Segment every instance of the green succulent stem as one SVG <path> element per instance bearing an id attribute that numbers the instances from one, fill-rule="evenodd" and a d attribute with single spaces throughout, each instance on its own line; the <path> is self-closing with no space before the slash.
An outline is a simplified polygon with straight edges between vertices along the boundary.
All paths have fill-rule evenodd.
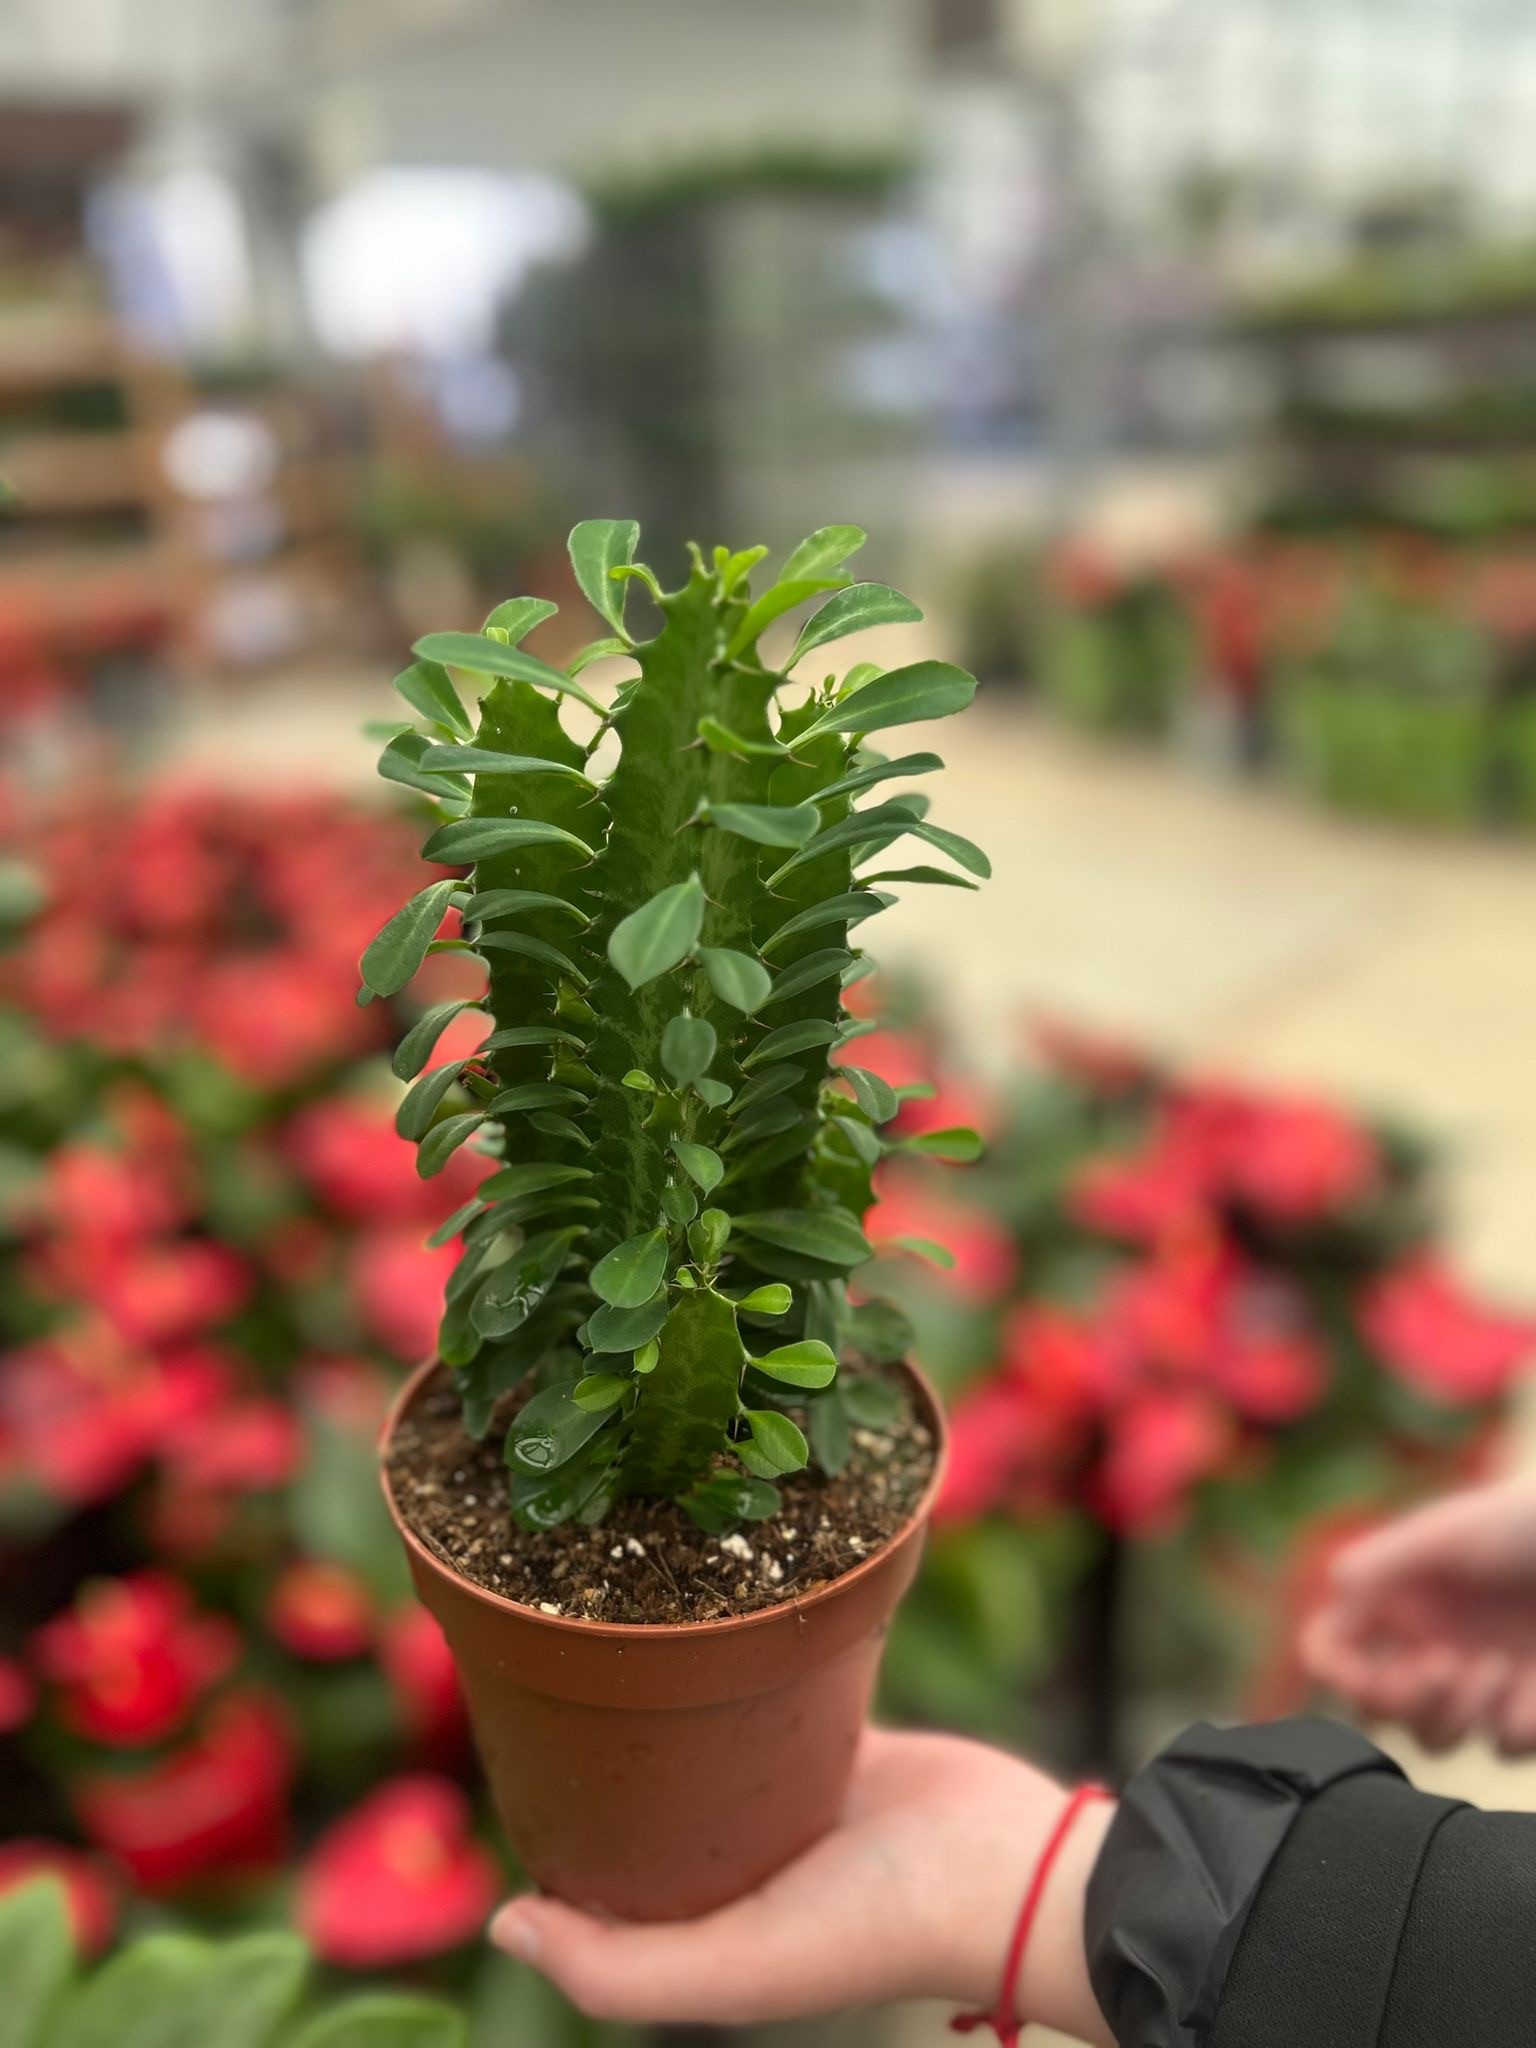
<path id="1" fill-rule="evenodd" d="M 820 605 L 790 659 L 868 625 L 911 621 L 917 608 L 883 584 L 854 584 L 842 566 L 864 538 L 851 526 L 821 528 L 793 550 L 779 578 L 754 597 L 748 578 L 765 551 L 693 550 L 688 581 L 669 593 L 636 561 L 633 523 L 589 520 L 570 536 L 577 581 L 608 630 L 562 672 L 517 644 L 550 610 L 532 598 L 498 605 L 482 634 L 430 634 L 397 685 L 422 725 L 391 740 L 380 771 L 435 805 L 428 856 L 470 864 L 462 882 L 428 882 L 364 953 L 362 1000 L 401 990 L 434 944 L 450 903 L 464 919 L 459 945 L 484 963 L 486 1034 L 478 1053 L 420 1074 L 399 1113 L 427 1175 L 467 1143 L 489 1156 L 481 1190 L 437 1234 L 463 1247 L 448 1293 L 439 1350 L 459 1378 L 468 1428 L 483 1434 L 502 1396 L 529 1383 L 506 1437 L 513 1515 L 528 1528 L 599 1516 L 621 1492 L 672 1497 L 709 1528 L 773 1512 L 775 1477 L 805 1461 L 805 1437 L 773 1404 L 807 1406 L 824 1463 L 847 1452 L 835 1353 L 852 1338 L 868 1356 L 902 1343 L 891 1312 L 861 1327 L 847 1304 L 846 1277 L 870 1252 L 860 1226 L 897 1098 L 876 1076 L 838 1075 L 844 983 L 859 961 L 849 932 L 890 898 L 858 889 L 857 865 L 911 829 L 976 875 L 987 870 L 978 848 L 926 824 L 923 802 L 891 799 L 891 778 L 943 765 L 929 754 L 885 765 L 865 734 L 957 711 L 975 682 L 940 662 L 883 672 L 867 663 L 806 691 L 761 656 L 760 635 L 798 605 Z M 441 1005 L 410 1028 L 394 1062 L 403 1079 L 417 1076 L 460 1004 Z M 635 665 L 606 708 L 570 680 L 594 657 L 619 652 Z M 650 640 L 633 641 L 623 618 L 631 578 L 653 589 L 662 624 Z M 593 775 L 593 746 L 606 732 L 618 755 L 606 778 Z M 458 694 L 455 672 L 484 689 L 473 717 Z M 594 711 L 601 723 L 585 743 L 566 724 Z"/>

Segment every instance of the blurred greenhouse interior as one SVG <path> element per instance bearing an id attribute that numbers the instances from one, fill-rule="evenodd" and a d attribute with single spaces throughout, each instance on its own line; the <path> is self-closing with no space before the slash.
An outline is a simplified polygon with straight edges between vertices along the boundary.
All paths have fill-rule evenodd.
<path id="1" fill-rule="evenodd" d="M 664 583 L 682 580 L 688 542 L 785 550 L 828 520 L 868 529 L 858 572 L 910 591 L 924 619 L 847 643 L 851 660 L 963 662 L 983 686 L 962 730 L 921 729 L 949 763 L 946 815 L 989 850 L 990 883 L 910 890 L 874 938 L 867 1065 L 938 1093 L 903 1110 L 908 1133 L 974 1121 L 989 1143 L 977 1167 L 890 1161 L 869 1232 L 955 1420 L 955 1455 L 923 1574 L 890 1645 L 885 1711 L 1015 1744 L 1064 1770 L 1124 1771 L 1194 1713 L 1286 1712 L 1311 1701 L 1293 1643 L 1339 1539 L 1394 1506 L 1527 1455 L 1536 1297 L 1536 11 L 1502 0 L 319 0 L 0 0 L 0 1558 L 0 1890 L 56 1867 L 96 1950 L 153 1926 L 300 1928 L 321 1989 L 423 1989 L 463 2010 L 472 2047 L 617 2048 L 636 2034 L 584 2021 L 478 1938 L 509 1877 L 483 1809 L 447 1652 L 410 1594 L 375 1488 L 372 1444 L 390 1388 L 434 1344 L 447 1256 L 420 1243 L 445 1208 L 394 1135 L 389 1048 L 412 1009 L 355 1006 L 357 954 L 411 883 L 418 814 L 370 765 L 412 642 L 526 593 L 560 600 L 530 645 L 559 663 L 590 635 L 564 542 L 578 519 L 631 516 Z M 911 2009 L 758 2036 L 802 2048 L 937 2044 L 945 2015 Z M 1536 1806 L 1536 1777 L 1473 1746 L 1424 1767 L 1419 1781 Z M 1101 1411 L 1061 1405 L 1072 1347 L 1110 1346 L 1124 1373 Z M 433 1875 L 400 1875 L 398 1827 L 430 1839 Z M 910 1235 L 954 1255 L 937 1267 L 900 1253 Z"/>

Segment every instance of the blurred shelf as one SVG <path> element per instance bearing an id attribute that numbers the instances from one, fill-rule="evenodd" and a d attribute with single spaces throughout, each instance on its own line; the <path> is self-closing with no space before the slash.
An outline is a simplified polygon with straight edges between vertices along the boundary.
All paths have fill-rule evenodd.
<path id="1" fill-rule="evenodd" d="M 0 440 L 0 466 L 17 497 L 8 516 L 88 514 L 141 506 L 154 492 L 155 443 L 151 436 L 130 432 L 63 432 Z M 0 512 L 0 525 L 8 515 Z"/>

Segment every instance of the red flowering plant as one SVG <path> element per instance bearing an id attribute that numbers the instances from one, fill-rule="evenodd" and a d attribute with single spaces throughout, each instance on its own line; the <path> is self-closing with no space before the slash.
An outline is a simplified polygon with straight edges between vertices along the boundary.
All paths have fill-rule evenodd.
<path id="1" fill-rule="evenodd" d="M 1439 1244 L 1429 1156 L 1418 1142 L 1319 1098 L 1178 1075 L 1121 1048 L 1057 1032 L 1041 1034 L 1029 1069 L 990 1104 L 967 1096 L 964 1116 L 987 1134 L 988 1152 L 958 1198 L 919 1149 L 888 1166 L 870 1236 L 946 1246 L 945 1267 L 903 1287 L 925 1359 L 945 1382 L 952 1404 L 952 1452 L 927 1589 L 892 1666 L 904 1702 L 1018 1732 L 1023 1694 L 1054 1672 L 1080 1748 L 1109 1751 L 1131 1696 L 1231 1683 L 1239 1613 L 1261 1614 L 1319 1518 L 1373 1513 L 1476 1466 L 1536 1345 L 1536 1322 L 1488 1305 L 1454 1274 Z M 920 1029 L 866 1038 L 860 1056 L 878 1071 L 943 1071 L 942 1055 Z M 955 1116 L 952 1082 L 905 1112 L 910 1135 Z"/>
<path id="2" fill-rule="evenodd" d="M 475 1938 L 500 1887 L 458 1782 L 468 1755 L 456 1678 L 436 1626 L 410 1596 L 375 1486 L 373 1444 L 396 1372 L 433 1341 L 452 1255 L 423 1247 L 440 1205 L 395 1139 L 387 1049 L 409 1018 L 353 1002 L 356 956 L 415 870 L 414 833 L 385 814 L 346 802 L 155 790 L 5 817 L 3 842 L 24 848 L 28 873 L 0 861 L 0 900 L 26 917 L 25 939 L 0 955 L 0 1555 L 0 1894 L 41 1871 L 65 1880 L 86 1946 L 101 1949 L 147 1897 L 183 1913 L 288 1919 L 339 1969 L 418 1968 Z M 471 1196 L 480 1170 L 467 1153 L 450 1164 L 458 1201 Z M 454 994 L 447 949 L 432 996 Z"/>

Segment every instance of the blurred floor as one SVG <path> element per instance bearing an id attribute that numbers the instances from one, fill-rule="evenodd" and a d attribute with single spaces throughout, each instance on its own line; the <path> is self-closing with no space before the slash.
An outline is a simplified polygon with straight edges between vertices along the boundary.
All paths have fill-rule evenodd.
<path id="1" fill-rule="evenodd" d="M 1001 699 L 942 729 L 901 735 L 904 749 L 935 744 L 950 764 L 935 816 L 983 842 L 994 861 L 994 881 L 979 894 L 918 888 L 881 923 L 881 959 L 922 969 L 971 1053 L 994 1071 L 1006 1065 L 1028 1013 L 1053 1012 L 1201 1063 L 1327 1090 L 1412 1121 L 1451 1148 L 1457 1249 L 1482 1279 L 1518 1300 L 1536 1302 L 1528 1245 L 1536 1226 L 1536 847 L 1393 833 L 1320 814 L 1273 793 L 1210 779 L 1163 756 L 1105 749 L 1018 712 Z M 357 734 L 361 719 L 389 714 L 377 680 L 294 679 L 245 698 L 205 698 L 184 726 L 174 763 L 250 781 L 353 781 L 369 775 L 373 747 Z M 1502 1767 L 1478 1749 L 1433 1762 L 1394 1745 L 1419 1783 L 1493 1804 L 1536 1808 L 1536 1766 Z M 864 2015 L 793 2033 L 796 2048 L 937 2048 L 948 2036 L 944 2016 L 925 2008 L 884 2021 Z M 768 2033 L 761 2048 L 789 2048 L 789 2036 Z"/>

